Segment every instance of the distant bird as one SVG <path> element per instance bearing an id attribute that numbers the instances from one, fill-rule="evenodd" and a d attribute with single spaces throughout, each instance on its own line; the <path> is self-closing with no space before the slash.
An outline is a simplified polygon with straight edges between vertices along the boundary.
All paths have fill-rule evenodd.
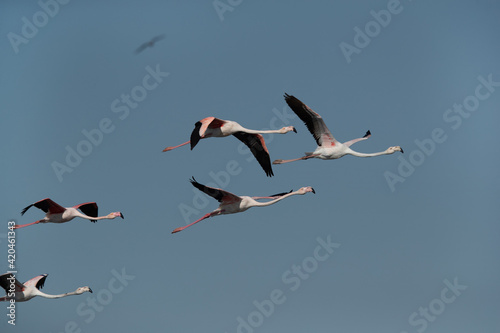
<path id="1" fill-rule="evenodd" d="M 293 193 L 292 191 L 273 195 L 272 196 L 260 197 L 238 196 L 229 192 L 219 189 L 206 186 L 199 183 L 193 177 L 190 181 L 192 185 L 201 191 L 217 200 L 221 203 L 218 208 L 211 212 L 206 214 L 199 219 L 183 227 L 176 228 L 172 233 L 177 233 L 203 220 L 213 216 L 243 212 L 252 207 L 259 207 L 268 206 L 293 195 L 303 195 L 309 192 L 316 193 L 312 187 L 303 187 Z M 267 202 L 258 202 L 259 199 L 275 199 Z"/>
<path id="2" fill-rule="evenodd" d="M 145 49 L 149 47 L 153 47 L 155 43 L 156 43 L 159 41 L 164 39 L 166 35 L 162 34 L 151 39 L 150 41 L 146 42 L 141 45 L 136 49 L 135 53 L 138 54 L 145 50 Z"/>
<path id="3" fill-rule="evenodd" d="M 46 214 L 45 218 L 34 222 L 22 225 L 16 225 L 14 229 L 20 228 L 39 223 L 45 223 L 49 222 L 56 223 L 62 223 L 70 221 L 76 217 L 80 217 L 95 222 L 98 220 L 107 219 L 112 219 L 119 217 L 124 218 L 122 212 L 113 212 L 105 216 L 98 217 L 98 208 L 96 203 L 94 202 L 83 203 L 69 208 L 64 208 L 50 199 L 46 198 L 24 208 L 21 213 L 22 216 L 30 207 L 34 206 L 44 211 Z M 84 214 L 80 213 L 78 209 L 82 211 Z"/>
<path id="4" fill-rule="evenodd" d="M 310 158 L 317 158 L 326 160 L 331 159 L 336 159 L 348 154 L 360 157 L 368 157 L 391 154 L 397 151 L 404 152 L 400 146 L 393 146 L 382 152 L 373 153 L 367 154 L 354 151 L 349 148 L 352 144 L 367 139 L 372 135 L 368 130 L 365 135 L 361 138 L 354 139 L 343 143 L 338 142 L 333 136 L 323 121 L 322 117 L 298 99 L 285 93 L 285 100 L 289 106 L 305 124 L 310 132 L 316 140 L 318 146 L 314 152 L 306 152 L 305 156 L 296 159 L 286 160 L 281 159 L 273 161 L 273 164 L 281 164 L 301 160 L 306 160 Z"/>
<path id="5" fill-rule="evenodd" d="M 79 295 L 88 292 L 92 293 L 92 289 L 87 286 L 78 288 L 73 292 L 65 293 L 66 294 L 53 295 L 47 294 L 40 291 L 43 287 L 48 274 L 43 274 L 35 277 L 22 284 L 9 273 L 0 275 L 0 285 L 6 292 L 8 296 L 0 297 L 0 301 L 8 301 L 13 298 L 17 302 L 22 302 L 27 301 L 36 296 L 39 296 L 52 299 L 60 298 L 73 295 Z M 14 297 L 10 297 L 11 290 L 14 290 Z"/>
<path id="6" fill-rule="evenodd" d="M 225 137 L 231 135 L 233 135 L 249 147 L 250 150 L 264 170 L 267 176 L 271 177 L 273 174 L 271 163 L 268 150 L 265 144 L 264 139 L 261 134 L 273 133 L 284 134 L 292 131 L 296 133 L 296 129 L 292 126 L 284 127 L 277 130 L 256 130 L 246 129 L 236 122 L 227 120 L 223 120 L 213 117 L 207 117 L 197 122 L 193 131 L 192 132 L 190 140 L 179 145 L 165 148 L 163 152 L 168 151 L 191 143 L 191 150 L 196 146 L 200 139 L 203 139 L 213 137 Z"/>

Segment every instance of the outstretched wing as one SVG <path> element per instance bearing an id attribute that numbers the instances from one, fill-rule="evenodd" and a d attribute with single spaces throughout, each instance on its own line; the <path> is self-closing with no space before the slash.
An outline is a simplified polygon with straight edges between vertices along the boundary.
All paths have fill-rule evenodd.
<path id="1" fill-rule="evenodd" d="M 190 181 L 192 185 L 201 191 L 217 200 L 217 201 L 222 202 L 234 202 L 241 201 L 240 197 L 224 190 L 210 187 L 203 185 L 199 183 L 193 177 Z"/>
<path id="2" fill-rule="evenodd" d="M 207 117 L 195 123 L 195 127 L 192 132 L 190 139 L 191 150 L 195 147 L 208 128 L 209 128 L 213 129 L 222 127 L 226 122 L 226 121 L 213 117 Z"/>
<path id="3" fill-rule="evenodd" d="M 79 209 L 86 215 L 92 217 L 97 217 L 98 215 L 98 207 L 96 203 L 94 202 L 90 202 L 86 203 L 83 203 L 75 206 L 72 208 Z M 94 221 L 95 223 L 95 219 L 90 221 Z"/>
<path id="4" fill-rule="evenodd" d="M 268 177 L 274 176 L 271 163 L 269 153 L 264 140 L 263 136 L 259 134 L 251 134 L 243 132 L 237 132 L 233 134 L 233 135 L 245 144 L 250 150 L 259 163 L 262 168 L 265 172 Z"/>
<path id="5" fill-rule="evenodd" d="M 318 145 L 324 147 L 331 147 L 339 143 L 333 136 L 327 127 L 323 120 L 321 116 L 315 112 L 305 104 L 295 97 L 291 95 L 285 93 L 284 97 L 286 102 L 289 106 L 305 124 L 308 129 L 315 139 Z"/>
<path id="6" fill-rule="evenodd" d="M 29 280 L 24 283 L 24 286 L 28 287 L 31 286 L 36 287 L 34 288 L 39 289 L 43 288 L 46 278 L 49 275 L 47 274 L 44 274 L 37 276 Z"/>
<path id="7" fill-rule="evenodd" d="M 49 198 L 47 198 L 37 202 L 26 207 L 22 210 L 21 215 L 25 215 L 24 214 L 30 207 L 35 206 L 35 207 L 40 209 L 46 213 L 57 214 L 57 213 L 61 213 L 65 211 L 65 208 L 56 203 Z"/>
<path id="8" fill-rule="evenodd" d="M 2 287 L 8 293 L 11 288 L 11 281 L 10 277 L 13 275 L 10 273 L 5 273 L 7 274 L 0 275 L 0 287 Z M 25 286 L 16 279 L 15 278 L 14 285 L 15 291 L 18 292 L 23 290 Z"/>

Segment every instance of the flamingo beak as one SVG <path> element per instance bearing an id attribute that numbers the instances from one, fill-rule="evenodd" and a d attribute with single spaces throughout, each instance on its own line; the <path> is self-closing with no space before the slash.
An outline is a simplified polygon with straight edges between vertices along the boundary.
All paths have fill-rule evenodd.
<path id="1" fill-rule="evenodd" d="M 293 127 L 293 132 L 297 133 L 297 129 L 296 131 L 295 127 Z"/>
<path id="2" fill-rule="evenodd" d="M 312 193 L 315 194 L 316 193 L 314 189 L 314 188 L 311 187 Z"/>
<path id="3" fill-rule="evenodd" d="M 89 286 L 89 292 L 92 293 L 94 292 L 92 290 Z"/>
<path id="4" fill-rule="evenodd" d="M 401 153 L 404 153 L 403 148 L 400 147 L 401 151 Z"/>
<path id="5" fill-rule="evenodd" d="M 120 211 L 120 216 L 123 220 L 124 218 L 124 217 L 122 213 Z"/>

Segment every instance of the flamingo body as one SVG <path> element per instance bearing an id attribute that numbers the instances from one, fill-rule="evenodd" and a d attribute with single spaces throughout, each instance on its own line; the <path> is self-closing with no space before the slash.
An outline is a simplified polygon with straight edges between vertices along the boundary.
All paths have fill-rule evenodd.
<path id="1" fill-rule="evenodd" d="M 208 117 L 196 122 L 189 141 L 176 146 L 167 147 L 162 151 L 165 152 L 189 144 L 192 151 L 201 139 L 216 137 L 226 137 L 232 135 L 244 143 L 250 150 L 265 172 L 268 177 L 274 176 L 273 172 L 268 149 L 267 148 L 262 134 L 273 133 L 284 134 L 292 131 L 297 132 L 293 126 L 284 127 L 278 130 L 253 130 L 245 128 L 235 121 L 225 120 L 213 117 Z"/>
<path id="2" fill-rule="evenodd" d="M 40 291 L 43 287 L 48 274 L 43 274 L 35 277 L 27 281 L 23 284 L 16 279 L 12 277 L 10 273 L 0 275 L 0 285 L 6 292 L 8 296 L 0 297 L 0 301 L 8 301 L 13 298 L 17 302 L 22 302 L 27 301 L 37 296 L 54 299 L 74 295 L 79 295 L 85 292 L 93 293 L 89 286 L 77 288 L 74 292 L 64 293 L 66 294 L 53 295 L 47 294 Z M 14 297 L 10 297 L 11 289 L 12 283 L 14 286 Z"/>
<path id="3" fill-rule="evenodd" d="M 342 143 L 336 140 L 329 130 L 321 116 L 315 112 L 305 104 L 295 97 L 285 93 L 285 100 L 290 107 L 304 123 L 317 142 L 317 147 L 314 152 L 306 152 L 304 157 L 288 160 L 275 160 L 272 164 L 281 164 L 301 160 L 305 160 L 311 158 L 316 158 L 325 160 L 341 158 L 346 155 L 351 155 L 361 157 L 370 157 L 382 155 L 392 154 L 397 151 L 403 152 L 403 149 L 399 146 L 390 147 L 383 152 L 371 153 L 369 154 L 357 152 L 351 149 L 350 146 L 355 143 L 367 139 L 371 136 L 371 132 L 367 131 L 363 137 L 355 139 Z"/>
<path id="4" fill-rule="evenodd" d="M 124 218 L 122 212 L 113 212 L 105 216 L 98 217 L 98 205 L 94 202 L 83 203 L 72 207 L 65 208 L 56 203 L 49 198 L 46 198 L 26 207 L 22 210 L 21 215 L 25 214 L 27 210 L 33 206 L 40 209 L 46 213 L 46 216 L 42 219 L 29 224 L 17 225 L 14 228 L 16 229 L 39 223 L 64 223 L 70 221 L 76 217 L 87 219 L 93 222 L 103 219 L 112 219 L 119 217 Z"/>
<path id="5" fill-rule="evenodd" d="M 316 193 L 312 187 L 301 187 L 298 191 L 294 192 L 291 191 L 270 196 L 260 197 L 238 196 L 229 192 L 219 189 L 206 186 L 199 183 L 193 178 L 190 181 L 193 186 L 220 202 L 219 207 L 213 211 L 204 215 L 203 217 L 183 227 L 176 228 L 172 233 L 177 233 L 205 219 L 213 216 L 243 212 L 252 207 L 261 207 L 271 205 L 283 199 L 293 195 L 303 195 L 309 192 Z M 258 199 L 274 199 L 266 202 L 259 202 Z"/>

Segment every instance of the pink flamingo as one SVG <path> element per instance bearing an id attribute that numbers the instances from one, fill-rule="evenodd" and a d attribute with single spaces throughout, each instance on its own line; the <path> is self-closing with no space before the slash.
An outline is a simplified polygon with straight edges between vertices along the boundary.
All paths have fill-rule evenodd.
<path id="1" fill-rule="evenodd" d="M 46 198 L 24 208 L 21 213 L 22 216 L 30 207 L 34 206 L 44 211 L 46 215 L 43 219 L 30 223 L 22 225 L 16 225 L 14 229 L 20 228 L 39 223 L 45 223 L 49 222 L 56 223 L 62 223 L 70 221 L 76 217 L 80 217 L 95 222 L 98 220 L 107 219 L 112 219 L 119 217 L 124 218 L 122 212 L 113 212 L 105 216 L 98 217 L 98 208 L 96 203 L 94 202 L 83 203 L 69 208 L 64 208 L 50 199 Z M 83 214 L 77 210 L 82 210 Z"/>
<path id="2" fill-rule="evenodd" d="M 268 206 L 293 195 L 303 195 L 309 192 L 316 193 L 312 187 L 303 187 L 294 192 L 282 193 L 264 197 L 260 197 L 238 196 L 229 192 L 219 189 L 206 186 L 199 183 L 193 177 L 190 181 L 194 187 L 217 200 L 221 203 L 218 208 L 211 212 L 206 214 L 199 219 L 183 227 L 176 228 L 172 233 L 177 233 L 203 220 L 213 216 L 243 212 L 252 207 L 259 207 Z M 259 199 L 275 199 L 267 202 L 258 202 Z"/>
<path id="3" fill-rule="evenodd" d="M 360 157 L 368 157 L 392 154 L 397 151 L 403 153 L 403 149 L 399 146 L 390 147 L 386 150 L 381 152 L 367 154 L 354 151 L 349 148 L 352 144 L 367 139 L 372 135 L 368 130 L 365 135 L 361 138 L 354 139 L 343 143 L 338 142 L 333 136 L 323 121 L 322 117 L 298 99 L 285 93 L 285 100 L 289 106 L 305 124 L 310 132 L 316 140 L 318 146 L 314 152 L 306 152 L 304 156 L 300 158 L 287 160 L 275 160 L 272 164 L 281 164 L 301 160 L 306 160 L 310 158 L 317 158 L 325 160 L 332 159 L 336 159 L 348 154 Z"/>
<path id="4" fill-rule="evenodd" d="M 74 295 L 79 295 L 88 292 L 92 293 L 92 289 L 87 286 L 78 288 L 73 292 L 56 295 L 47 294 L 40 291 L 43 287 L 48 274 L 43 274 L 35 277 L 22 284 L 10 273 L 0 275 L 0 285 L 6 292 L 8 296 L 0 297 L 0 301 L 9 301 L 13 299 L 17 302 L 22 302 L 30 300 L 34 297 L 39 296 L 46 298 L 53 299 Z"/>
<path id="5" fill-rule="evenodd" d="M 268 150 L 265 144 L 264 139 L 261 134 L 273 133 L 284 134 L 293 131 L 296 133 L 296 129 L 292 126 L 284 127 L 277 130 L 256 130 L 246 129 L 236 122 L 227 120 L 223 120 L 213 117 L 207 117 L 197 122 L 193 131 L 192 132 L 190 140 L 179 145 L 165 148 L 163 152 L 168 151 L 191 143 L 191 150 L 196 146 L 200 139 L 203 139 L 211 137 L 225 137 L 231 135 L 233 135 L 249 147 L 252 153 L 259 163 L 268 177 L 274 176 Z"/>

